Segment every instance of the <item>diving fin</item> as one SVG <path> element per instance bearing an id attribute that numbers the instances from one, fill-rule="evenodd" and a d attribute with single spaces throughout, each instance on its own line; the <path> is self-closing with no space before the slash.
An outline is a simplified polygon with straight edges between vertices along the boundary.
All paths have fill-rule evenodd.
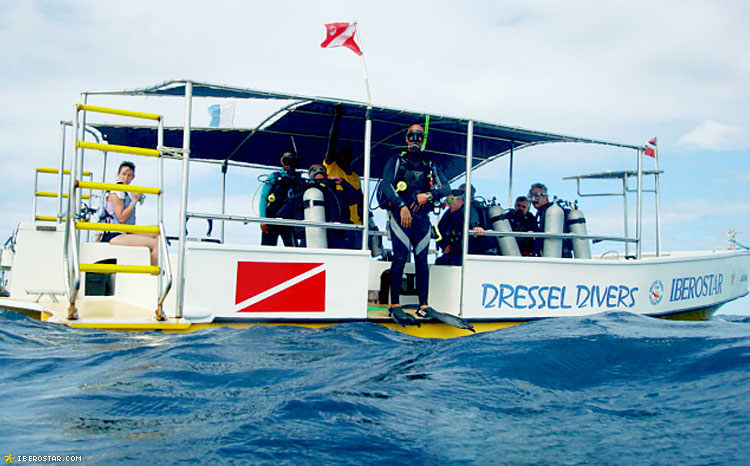
<path id="1" fill-rule="evenodd" d="M 404 327 L 414 325 L 421 327 L 420 321 L 408 313 L 404 312 L 401 306 L 397 306 L 388 309 L 389 316 L 398 324 Z"/>
<path id="2" fill-rule="evenodd" d="M 440 312 L 431 307 L 427 307 L 418 310 L 417 314 L 425 318 L 431 318 L 442 322 L 448 325 L 462 329 L 466 329 L 475 332 L 474 327 L 469 322 L 462 318 L 451 314 Z"/>

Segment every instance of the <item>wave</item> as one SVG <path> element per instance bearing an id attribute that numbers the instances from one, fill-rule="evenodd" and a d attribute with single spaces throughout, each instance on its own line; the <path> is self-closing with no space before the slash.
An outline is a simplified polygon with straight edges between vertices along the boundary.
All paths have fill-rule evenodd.
<path id="1" fill-rule="evenodd" d="M 96 464 L 126 464 L 152 457 L 165 464 L 363 464 L 381 462 L 396 464 L 589 464 L 746 464 L 750 440 L 745 432 L 750 420 L 750 318 L 725 315 L 708 322 L 681 322 L 654 319 L 627 313 L 608 313 L 585 317 L 541 320 L 503 330 L 449 340 L 418 339 L 369 323 L 343 324 L 316 330 L 290 327 L 214 328 L 188 334 L 132 333 L 74 329 L 34 321 L 18 314 L 0 309 L 0 360 L 5 382 L 0 385 L 0 430 L 11 453 L 77 455 Z"/>

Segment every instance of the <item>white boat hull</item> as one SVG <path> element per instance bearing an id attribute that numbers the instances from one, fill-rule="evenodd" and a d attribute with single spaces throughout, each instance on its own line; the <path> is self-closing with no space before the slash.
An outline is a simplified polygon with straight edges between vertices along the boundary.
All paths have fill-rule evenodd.
<path id="1" fill-rule="evenodd" d="M 91 296 L 85 272 L 76 302 L 80 319 L 68 321 L 61 244 L 62 231 L 58 228 L 38 229 L 36 224 L 23 224 L 19 230 L 9 298 L 0 300 L 0 307 L 21 310 L 48 320 L 75 326 L 137 330 L 149 329 L 192 330 L 206 325 L 263 323 L 317 326 L 356 321 L 370 321 L 398 328 L 387 316 L 384 303 L 375 303 L 376 296 L 387 296 L 388 282 L 380 279 L 390 263 L 371 260 L 365 251 L 247 246 L 204 243 L 189 244 L 186 255 L 184 313 L 178 314 L 174 293 L 170 293 L 164 308 L 169 320 L 161 323 L 154 319 L 158 288 L 156 276 L 112 274 L 112 293 L 107 296 Z M 624 311 L 653 316 L 671 316 L 704 309 L 703 318 L 725 303 L 748 294 L 749 251 L 719 250 L 708 252 L 674 253 L 634 260 L 607 257 L 587 260 L 467 255 L 462 289 L 461 267 L 431 266 L 429 304 L 443 312 L 460 315 L 475 324 L 478 330 L 489 330 L 535 319 L 570 316 L 581 316 L 610 311 Z M 90 262 L 113 258 L 120 263 L 148 263 L 148 249 L 82 242 L 81 256 Z M 426 336 L 468 334 L 466 330 L 451 329 Z M 415 303 L 415 297 L 405 293 L 402 303 Z M 407 328 L 408 333 L 421 334 L 414 328 Z"/>

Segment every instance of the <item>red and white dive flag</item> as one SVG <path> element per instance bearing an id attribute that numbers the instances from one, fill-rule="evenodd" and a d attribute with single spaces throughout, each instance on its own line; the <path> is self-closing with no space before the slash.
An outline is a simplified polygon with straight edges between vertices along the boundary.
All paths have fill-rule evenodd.
<path id="1" fill-rule="evenodd" d="M 326 30 L 326 38 L 321 44 L 321 48 L 327 48 L 343 46 L 348 48 L 358 55 L 362 55 L 363 53 L 358 45 L 355 41 L 356 29 L 357 22 L 349 23 L 344 22 L 340 23 L 333 23 L 325 24 Z"/>
<path id="2" fill-rule="evenodd" d="M 656 156 L 656 151 L 657 147 L 656 138 L 653 138 L 647 142 L 645 146 L 645 152 L 644 150 L 645 155 L 655 158 Z"/>
<path id="3" fill-rule="evenodd" d="M 302 263 L 238 261 L 235 303 L 234 312 L 325 312 L 326 290 L 326 269 L 324 263 Z"/>

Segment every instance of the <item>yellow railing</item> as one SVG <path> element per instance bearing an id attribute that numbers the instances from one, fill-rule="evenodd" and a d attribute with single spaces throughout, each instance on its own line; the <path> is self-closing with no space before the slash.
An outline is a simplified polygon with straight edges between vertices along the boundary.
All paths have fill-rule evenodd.
<path id="1" fill-rule="evenodd" d="M 55 216 L 35 216 L 35 220 L 40 221 L 44 221 L 55 222 L 59 219 Z M 67 217 L 63 217 L 60 221 L 65 221 Z"/>
<path id="2" fill-rule="evenodd" d="M 123 224 L 100 223 L 84 222 L 76 222 L 76 228 L 80 230 L 99 231 L 109 231 L 125 233 L 139 233 L 157 235 L 161 234 L 158 226 L 146 226 Z"/>
<path id="3" fill-rule="evenodd" d="M 97 150 L 105 152 L 112 152 L 154 157 L 159 157 L 160 155 L 159 151 L 155 149 L 142 148 L 138 147 L 126 146 L 110 144 L 104 144 L 81 141 L 76 141 L 76 148 Z"/>
<path id="4" fill-rule="evenodd" d="M 144 274 L 159 275 L 160 271 L 160 267 L 156 266 L 127 265 L 113 264 L 90 264 L 80 263 L 80 272 L 99 273 L 105 274 L 108 273 L 135 273 Z"/>
<path id="5" fill-rule="evenodd" d="M 40 167 L 36 169 L 38 173 L 57 174 L 59 174 L 59 169 L 55 168 Z M 87 171 L 83 171 L 80 176 L 91 176 L 93 172 Z M 63 173 L 67 175 L 71 173 L 69 169 L 65 169 Z"/>
<path id="6" fill-rule="evenodd" d="M 38 191 L 34 194 L 38 197 L 58 198 L 58 193 L 52 192 L 46 192 Z M 82 194 L 81 197 L 83 199 L 90 199 L 90 195 L 86 194 Z M 68 197 L 68 193 L 63 193 L 62 197 L 66 198 Z"/>
<path id="7" fill-rule="evenodd" d="M 82 104 L 77 104 L 75 109 L 85 111 L 131 117 L 136 118 L 153 120 L 158 121 L 162 119 L 161 115 L 143 112 L 132 111 L 119 109 Z"/>
<path id="8" fill-rule="evenodd" d="M 70 191 L 81 189 L 151 194 L 157 195 L 157 215 L 159 219 L 159 226 L 145 226 L 77 221 L 66 221 L 65 238 L 66 248 L 64 252 L 65 259 L 68 264 L 68 296 L 69 300 L 68 319 L 77 319 L 77 312 L 75 306 L 76 297 L 80 284 L 80 273 L 133 273 L 157 275 L 159 280 L 159 296 L 157 301 L 156 316 L 158 320 L 166 319 L 163 309 L 163 303 L 171 287 L 172 276 L 162 219 L 163 215 L 163 200 L 161 196 L 163 183 L 163 159 L 160 150 L 156 149 L 89 142 L 78 140 L 79 112 L 93 112 L 158 121 L 156 148 L 163 146 L 163 120 L 162 115 L 81 104 L 77 104 L 74 125 L 76 151 L 70 166 L 77 167 L 81 156 L 81 150 L 86 149 L 160 158 L 159 163 L 159 188 L 88 181 L 84 181 L 75 176 L 71 178 Z M 159 236 L 158 266 L 109 264 L 87 264 L 78 262 L 78 239 L 70 234 L 72 229 L 92 231 L 108 231 L 124 233 L 139 233 Z M 76 196 L 70 196 L 68 203 L 69 216 L 76 209 L 72 200 Z M 166 277 L 162 277 L 162 265 Z M 162 283 L 166 278 L 166 286 Z"/>
<path id="9" fill-rule="evenodd" d="M 117 191 L 135 193 L 139 193 L 159 195 L 162 191 L 158 188 L 128 185 L 116 183 L 106 183 L 82 181 L 78 180 L 76 184 L 77 187 L 81 189 L 88 189 L 110 191 Z"/>

